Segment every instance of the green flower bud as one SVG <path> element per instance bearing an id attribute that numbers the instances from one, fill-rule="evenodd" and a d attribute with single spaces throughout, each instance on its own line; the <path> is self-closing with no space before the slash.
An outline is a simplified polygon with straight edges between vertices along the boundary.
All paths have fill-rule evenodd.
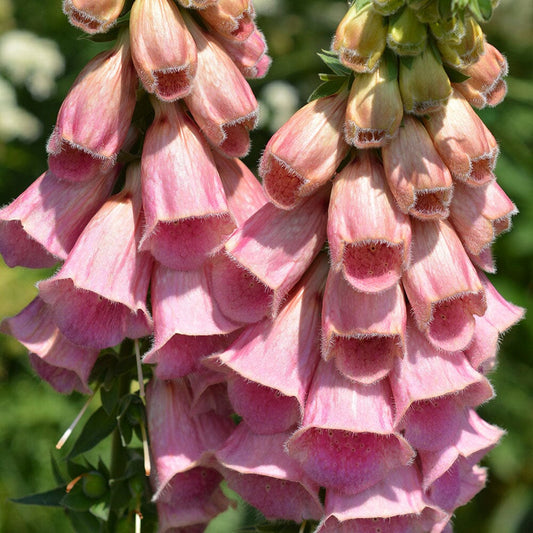
<path id="1" fill-rule="evenodd" d="M 332 49 L 339 52 L 340 59 L 345 66 L 357 72 L 370 72 L 375 69 L 386 46 L 387 27 L 384 18 L 374 10 L 371 2 L 358 10 L 354 3 L 338 26 L 332 45 Z"/>
<path id="2" fill-rule="evenodd" d="M 412 59 L 400 61 L 399 83 L 404 109 L 408 113 L 423 115 L 438 110 L 448 99 L 452 92 L 451 84 L 441 62 L 436 56 L 431 47 L 428 46 L 422 53 Z"/>
<path id="3" fill-rule="evenodd" d="M 417 55 L 423 51 L 426 45 L 427 37 L 427 33 L 426 26 L 418 21 L 413 10 L 407 7 L 398 15 L 390 18 L 387 39 L 388 46 L 398 55 Z"/>
<path id="4" fill-rule="evenodd" d="M 374 8 L 377 12 L 385 16 L 391 15 L 400 9 L 404 4 L 406 0 L 373 0 Z"/>
<path id="5" fill-rule="evenodd" d="M 104 496 L 108 489 L 108 484 L 106 479 L 100 472 L 96 471 L 92 471 L 84 475 L 82 479 L 82 489 L 84 494 L 89 498 L 99 499 Z"/>
<path id="6" fill-rule="evenodd" d="M 440 20 L 430 24 L 430 28 L 433 35 L 438 41 L 443 41 L 454 44 L 459 44 L 465 35 L 465 26 L 463 18 L 456 16 L 446 20 Z"/>
<path id="7" fill-rule="evenodd" d="M 438 21 L 440 19 L 439 4 L 438 2 L 434 1 L 419 9 L 415 11 L 416 16 L 419 21 L 423 23 L 427 23 L 434 22 Z"/>
<path id="8" fill-rule="evenodd" d="M 481 56 L 484 50 L 484 36 L 480 26 L 473 17 L 468 17 L 465 22 L 465 35 L 457 45 L 452 42 L 441 41 L 437 41 L 437 45 L 441 54 L 443 61 L 455 68 L 463 69 L 475 63 Z"/>

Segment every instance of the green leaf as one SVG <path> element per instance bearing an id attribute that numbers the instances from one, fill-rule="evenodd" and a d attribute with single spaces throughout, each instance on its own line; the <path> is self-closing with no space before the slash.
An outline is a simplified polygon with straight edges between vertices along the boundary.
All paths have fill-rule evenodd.
<path id="1" fill-rule="evenodd" d="M 77 533 L 99 533 L 102 529 L 102 523 L 99 519 L 94 516 L 89 512 L 79 512 L 69 511 L 67 515 L 71 522 L 74 530 Z"/>
<path id="2" fill-rule="evenodd" d="M 116 428 L 116 421 L 114 417 L 108 415 L 103 407 L 101 407 L 93 413 L 83 428 L 81 433 L 69 454 L 69 458 L 77 456 L 91 449 L 111 433 Z"/>
<path id="3" fill-rule="evenodd" d="M 76 461 L 68 460 L 67 463 L 67 470 L 71 480 L 87 472 L 88 471 L 88 467 L 77 462 Z"/>
<path id="4" fill-rule="evenodd" d="M 117 405 L 119 398 L 119 385 L 118 380 L 114 380 L 110 388 L 102 387 L 100 391 L 100 395 L 103 408 L 109 416 L 111 416 Z"/>
<path id="5" fill-rule="evenodd" d="M 350 76 L 352 72 L 349 68 L 342 64 L 338 57 L 335 53 L 328 51 L 323 50 L 322 52 L 316 53 L 320 58 L 332 72 L 339 76 Z"/>
<path id="6" fill-rule="evenodd" d="M 478 22 L 487 22 L 491 18 L 492 14 L 492 4 L 491 0 L 470 0 L 469 5 L 469 9 Z"/>
<path id="7" fill-rule="evenodd" d="M 444 68 L 447 74 L 450 81 L 450 82 L 455 83 L 460 83 L 465 81 L 470 78 L 470 77 L 464 74 L 459 71 L 454 69 L 447 65 L 444 65 Z"/>
<path id="8" fill-rule="evenodd" d="M 66 485 L 62 485 L 62 486 L 43 492 L 11 500 L 12 502 L 27 505 L 36 505 L 43 506 L 60 507 L 62 498 L 65 497 Z"/>
<path id="9" fill-rule="evenodd" d="M 308 103 L 316 99 L 329 96 L 338 93 L 346 82 L 346 78 L 338 78 L 340 79 L 325 82 L 319 85 L 308 98 Z"/>

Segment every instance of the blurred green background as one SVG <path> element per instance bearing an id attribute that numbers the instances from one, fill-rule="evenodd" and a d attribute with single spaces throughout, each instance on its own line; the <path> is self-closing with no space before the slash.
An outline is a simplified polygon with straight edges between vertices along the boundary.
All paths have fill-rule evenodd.
<path id="1" fill-rule="evenodd" d="M 61 10 L 61 0 L 0 0 L 0 203 L 7 204 L 46 169 L 45 143 L 52 130 L 61 101 L 84 64 L 106 46 L 83 39 L 79 31 L 69 26 Z M 499 182 L 516 204 L 521 214 L 515 217 L 513 230 L 498 239 L 495 250 L 499 272 L 491 279 L 503 296 L 516 304 L 532 309 L 533 237 L 533 68 L 533 2 L 529 0 L 503 0 L 491 22 L 484 27 L 489 41 L 506 54 L 510 65 L 509 94 L 498 108 L 483 110 L 480 114 L 502 146 L 496 174 Z M 69 532 L 72 527 L 60 510 L 15 505 L 8 500 L 53 487 L 50 455 L 60 457 L 53 446 L 85 401 L 80 395 L 61 396 L 36 378 L 29 367 L 25 352 L 15 341 L 2 335 L 0 341 L 0 533 Z M 499 367 L 491 378 L 498 396 L 480 410 L 483 418 L 506 429 L 509 433 L 484 462 L 491 468 L 488 486 L 472 503 L 458 510 L 454 523 L 455 532 L 524 533 L 533 531 L 533 321 L 525 319 L 504 337 L 499 356 Z M 328 47 L 336 26 L 346 9 L 346 2 L 330 0 L 255 0 L 259 24 L 266 36 L 274 62 L 267 78 L 251 83 L 261 102 L 261 126 L 252 136 L 254 147 L 247 161 L 253 169 L 263 147 L 271 134 L 307 97 L 318 83 L 317 72 L 324 70 L 315 52 Z M 36 295 L 35 283 L 51 273 L 17 268 L 11 270 L 0 263 L 0 318 L 16 314 Z M 242 505 L 222 521 L 210 527 L 210 532 L 229 533 L 239 527 L 244 511 Z"/>

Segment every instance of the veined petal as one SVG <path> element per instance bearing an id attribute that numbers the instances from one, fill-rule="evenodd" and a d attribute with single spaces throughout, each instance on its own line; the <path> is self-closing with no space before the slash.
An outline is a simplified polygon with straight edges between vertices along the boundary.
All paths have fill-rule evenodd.
<path id="1" fill-rule="evenodd" d="M 151 334 L 152 322 L 145 303 L 153 260 L 149 254 L 136 252 L 142 227 L 140 191 L 140 170 L 138 165 L 133 165 L 129 168 L 125 189 L 108 200 L 91 220 L 82 233 L 59 272 L 51 278 L 39 283 L 40 296 L 51 306 L 55 321 L 64 335 L 77 344 L 100 349 L 118 344 L 126 337 L 137 338 Z"/>
<path id="2" fill-rule="evenodd" d="M 318 485 L 310 479 L 286 453 L 284 444 L 290 434 L 285 432 L 271 435 L 255 435 L 245 423 L 241 422 L 228 440 L 225 446 L 216 453 L 217 460 L 224 466 L 222 470 L 230 488 L 236 490 L 243 498 L 261 511 L 269 519 L 281 519 L 299 521 L 309 519 L 318 519 L 323 512 L 318 499 Z"/>
<path id="3" fill-rule="evenodd" d="M 66 258 L 82 231 L 110 194 L 116 180 L 119 168 L 115 167 L 110 171 L 89 182 L 70 182 L 56 178 L 50 171 L 43 174 L 11 204 L 0 210 L 0 251 L 9 267 L 22 266 L 33 268 L 49 267 Z"/>
<path id="4" fill-rule="evenodd" d="M 30 363 L 38 375 L 46 381 L 60 393 L 69 394 L 74 390 L 87 394 L 91 392 L 87 384 L 91 370 L 99 354 L 98 350 L 75 345 L 62 335 L 52 320 L 52 315 L 48 307 L 38 296 L 25 308 L 15 316 L 3 320 L 0 325 L 0 332 L 13 336 L 24 346 L 29 350 Z"/>
<path id="5" fill-rule="evenodd" d="M 268 313 L 275 316 L 283 300 L 317 255 L 325 240 L 326 213 L 329 190 L 325 188 L 290 212 L 280 209 L 269 203 L 265 205 L 236 230 L 225 245 L 227 257 L 213 263 L 213 287 L 214 295 L 223 313 L 233 320 L 244 322 L 255 322 Z"/>
<path id="6" fill-rule="evenodd" d="M 360 385 L 349 380 L 339 373 L 332 362 L 326 363 L 321 361 L 315 373 L 306 405 L 303 426 L 291 436 L 287 444 L 288 452 L 317 483 L 326 488 L 349 494 L 361 492 L 384 478 L 391 469 L 410 463 L 415 453 L 405 439 L 393 430 L 391 393 L 387 381 L 383 380 L 371 385 Z"/>

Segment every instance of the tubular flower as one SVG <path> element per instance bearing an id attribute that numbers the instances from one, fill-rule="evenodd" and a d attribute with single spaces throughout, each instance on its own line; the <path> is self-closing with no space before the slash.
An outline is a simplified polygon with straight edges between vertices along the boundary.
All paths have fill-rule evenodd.
<path id="1" fill-rule="evenodd" d="M 55 127 L 47 145 L 49 169 L 59 178 L 74 181 L 84 181 L 93 179 L 110 169 L 116 162 L 117 156 L 127 137 L 136 101 L 135 92 L 137 80 L 130 56 L 129 36 L 127 32 L 121 35 L 114 48 L 97 56 L 85 67 L 76 80 L 60 109 Z"/>
<path id="2" fill-rule="evenodd" d="M 138 74 L 147 92 L 154 93 L 160 99 L 166 101 L 174 101 L 183 97 L 190 93 L 197 66 L 197 52 L 195 42 L 188 30 L 178 8 L 172 0 L 135 0 L 131 10 L 130 24 L 132 59 Z"/>
<path id="3" fill-rule="evenodd" d="M 477 20 L 487 16 L 488 3 L 417 0 L 355 0 L 338 26 L 331 49 L 320 55 L 335 74 L 322 74 L 323 86 L 269 139 L 258 166 L 262 184 L 239 158 L 248 152 L 259 108 L 245 77 L 261 77 L 270 65 L 265 38 L 256 26 L 251 0 L 134 0 L 127 31 L 120 31 L 116 46 L 88 63 L 64 102 L 48 146 L 50 168 L 13 203 L 0 209 L 0 251 L 9 265 L 48 266 L 64 261 L 54 275 L 38 284 L 39 296 L 17 315 L 2 321 L 0 330 L 17 338 L 28 350 L 34 371 L 61 392 L 88 392 L 102 384 L 102 410 L 108 412 L 115 393 L 113 371 L 130 380 L 129 338 L 135 339 L 137 361 L 152 365 L 144 406 L 142 375 L 138 390 L 123 397 L 145 411 L 153 465 L 150 481 L 161 533 L 202 533 L 210 521 L 231 504 L 221 488 L 222 481 L 270 520 L 296 520 L 302 532 L 311 520 L 316 533 L 387 532 L 450 533 L 453 513 L 484 487 L 488 470 L 477 465 L 505 432 L 479 418 L 476 409 L 495 395 L 486 374 L 495 367 L 499 337 L 523 317 L 524 310 L 503 299 L 482 271 L 494 271 L 491 246 L 496 236 L 509 229 L 516 207 L 493 178 L 498 145 L 471 107 L 497 104 L 505 92 L 506 59 L 485 41 Z M 65 0 L 65 12 L 92 31 L 102 31 L 116 19 L 120 1 Z M 143 494 L 125 510 L 139 512 L 149 488 Z M 460 83 L 450 72 L 455 67 L 470 78 Z M 128 407 L 117 416 L 121 428 L 131 414 Z M 105 367 L 117 355 L 121 358 L 115 369 Z M 131 482 L 128 469 L 117 481 Z"/>
<path id="4" fill-rule="evenodd" d="M 282 209 L 291 209 L 303 198 L 311 194 L 325 183 L 334 175 L 335 171 L 348 152 L 348 146 L 344 141 L 342 133 L 345 114 L 347 93 L 343 92 L 337 95 L 315 100 L 306 105 L 290 118 L 288 122 L 277 131 L 267 144 L 259 165 L 259 171 L 266 192 L 272 202 Z"/>
<path id="5" fill-rule="evenodd" d="M 153 260 L 148 253 L 137 253 L 143 223 L 141 209 L 140 170 L 137 164 L 129 167 L 127 184 L 122 191 L 108 200 L 91 220 L 82 233 L 59 271 L 51 278 L 39 283 L 40 297 L 50 305 L 56 323 L 63 334 L 74 343 L 100 349 L 118 344 L 126 337 L 134 338 L 143 337 L 151 333 L 152 321 L 146 306 L 146 300 Z"/>
<path id="6" fill-rule="evenodd" d="M 100 33 L 106 32 L 115 24 L 118 17 L 124 8 L 125 0 L 63 0 L 63 11 L 68 17 L 70 23 L 82 29 L 89 34 Z"/>

